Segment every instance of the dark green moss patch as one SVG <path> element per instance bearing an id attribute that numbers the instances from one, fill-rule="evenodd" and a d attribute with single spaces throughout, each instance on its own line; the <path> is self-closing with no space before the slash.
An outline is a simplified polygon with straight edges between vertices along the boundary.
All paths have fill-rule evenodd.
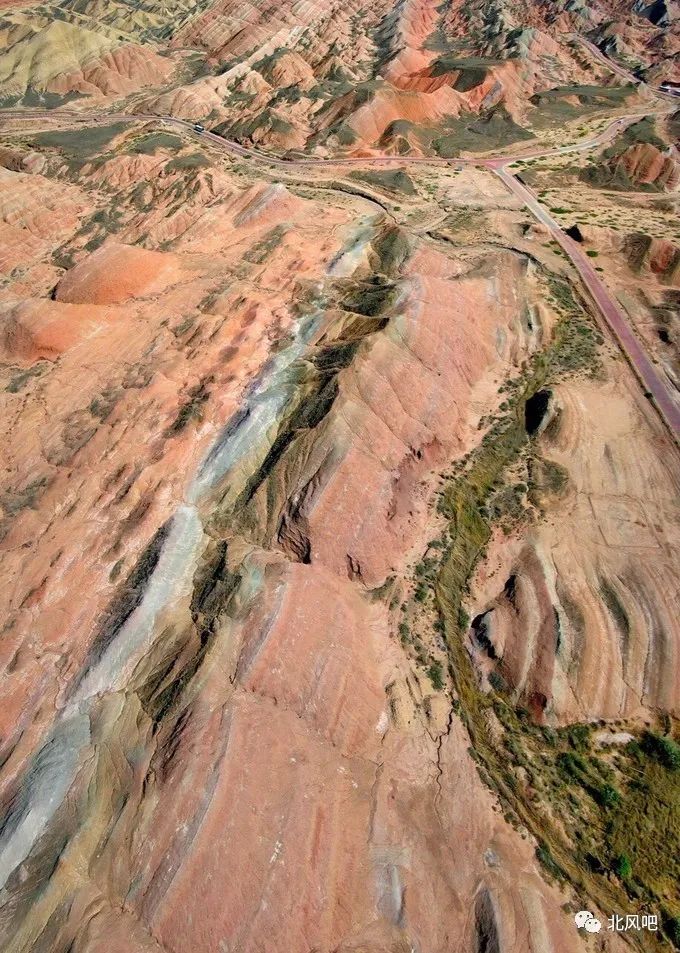
<path id="1" fill-rule="evenodd" d="M 178 156 L 168 162 L 165 168 L 167 172 L 185 171 L 192 170 L 196 170 L 209 167 L 210 163 L 208 159 L 200 153 L 193 153 L 185 155 Z"/>
<path id="2" fill-rule="evenodd" d="M 129 126 L 125 123 L 120 122 L 105 126 L 81 127 L 71 130 L 47 131 L 36 134 L 31 141 L 38 148 L 47 148 L 59 150 L 69 157 L 82 160 L 103 153 L 114 138 L 124 132 Z"/>
<path id="3" fill-rule="evenodd" d="M 403 195 L 412 196 L 417 194 L 413 181 L 409 175 L 402 169 L 397 170 L 376 171 L 358 172 L 351 172 L 350 177 L 393 193 L 398 193 Z"/>
<path id="4" fill-rule="evenodd" d="M 180 137 L 169 133 L 159 132 L 146 135 L 137 139 L 129 145 L 128 152 L 135 154 L 153 154 L 161 150 L 175 151 L 182 147 L 182 141 Z"/>

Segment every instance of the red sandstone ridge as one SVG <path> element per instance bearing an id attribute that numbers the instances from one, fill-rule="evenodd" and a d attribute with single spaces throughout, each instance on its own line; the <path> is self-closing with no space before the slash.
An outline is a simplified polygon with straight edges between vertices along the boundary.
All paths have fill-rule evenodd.
<path id="1" fill-rule="evenodd" d="M 667 953 L 678 917 L 680 706 L 680 457 L 663 420 L 579 281 L 572 245 L 555 242 L 561 222 L 602 276 L 604 299 L 651 357 L 669 395 L 680 374 L 676 360 L 678 255 L 668 168 L 675 125 L 664 100 L 574 36 L 616 36 L 651 57 L 658 34 L 632 1 L 464 0 L 261 0 L 122 5 L 115 0 L 78 0 L 48 24 L 42 6 L 8 7 L 0 0 L 5 48 L 0 56 L 0 346 L 0 949 L 11 953 L 625 953 L 631 937 L 577 928 L 575 911 L 658 910 L 659 930 L 637 931 L 638 953 Z M 632 164 L 618 176 L 592 160 L 597 148 Z M 547 212 L 540 213 L 505 185 L 519 175 Z M 502 154 L 524 156 L 499 175 Z"/>
<path id="2" fill-rule="evenodd" d="M 613 169 L 622 168 L 632 182 L 639 184 L 654 184 L 666 191 L 676 191 L 680 185 L 680 162 L 671 152 L 663 153 L 653 145 L 640 143 L 630 147 L 612 164 Z"/>
<path id="3" fill-rule="evenodd" d="M 595 85 L 606 91 L 598 109 L 607 105 L 610 77 L 598 61 L 586 57 L 570 41 L 566 27 L 576 28 L 578 22 L 535 3 L 520 17 L 510 4 L 501 3 L 496 19 L 485 17 L 485 2 L 455 3 L 443 8 L 430 0 L 414 0 L 394 6 L 388 0 L 349 8 L 335 1 L 329 11 L 313 3 L 303 23 L 298 9 L 287 4 L 273 8 L 263 0 L 251 4 L 245 28 L 237 5 L 230 0 L 219 0 L 180 33 L 175 42 L 200 44 L 216 67 L 215 72 L 135 100 L 136 110 L 199 120 L 227 137 L 280 151 L 347 152 L 360 156 L 372 149 L 450 154 L 458 137 L 463 150 L 471 143 L 479 153 L 546 133 L 566 103 L 575 107 L 568 116 L 575 119 L 582 105 L 577 92 Z M 631 85 L 622 95 L 632 104 L 640 95 Z M 559 103 L 542 96 L 557 90 Z"/>
<path id="4" fill-rule="evenodd" d="M 639 232 L 623 233 L 607 228 L 588 225 L 578 225 L 578 231 L 581 241 L 590 249 L 607 256 L 615 262 L 618 255 L 634 274 L 642 278 L 654 278 L 656 283 L 677 287 L 680 280 L 680 247 L 671 241 L 655 237 Z"/>
<path id="5" fill-rule="evenodd" d="M 77 304 L 118 304 L 130 298 L 159 293 L 181 279 L 180 266 L 176 256 L 110 242 L 97 250 L 66 274 L 56 287 L 55 300 Z"/>
<path id="6" fill-rule="evenodd" d="M 26 898 L 11 920 L 15 949 L 32 951 L 40 924 L 33 885 L 38 879 L 57 947 L 75 937 L 84 952 L 166 950 L 222 953 L 225 942 L 251 953 L 309 949 L 407 953 L 415 946 L 443 952 L 497 942 L 510 953 L 525 953 L 525 936 L 542 937 L 555 953 L 585 949 L 563 907 L 571 895 L 543 878 L 533 838 L 509 824 L 469 753 L 470 738 L 446 687 L 439 689 L 396 636 L 401 601 L 410 601 L 410 567 L 442 529 L 434 495 L 448 464 L 479 445 L 479 410 L 500 406 L 499 384 L 542 348 L 556 318 L 542 298 L 536 267 L 518 252 L 483 242 L 452 256 L 447 244 L 421 240 L 393 225 L 373 203 L 338 190 L 319 203 L 257 178 L 245 188 L 226 173 L 219 201 L 207 189 L 172 222 L 172 253 L 108 242 L 64 273 L 55 300 L 38 301 L 13 309 L 5 356 L 37 369 L 27 383 L 15 368 L 5 397 L 12 436 L 11 475 L 4 491 L 4 557 L 13 569 L 5 613 L 15 620 L 3 647 L 12 665 L 2 686 L 4 735 L 11 743 L 1 782 L 47 816 L 39 852 L 30 837 L 10 842 L 24 857 L 6 882 Z M 585 605 L 587 656 L 577 674 L 564 671 L 543 642 L 554 599 L 554 571 L 539 554 L 550 549 L 561 579 L 588 565 L 583 548 L 559 547 L 562 512 L 542 542 L 509 540 L 499 553 L 523 576 L 516 604 L 532 642 L 523 646 L 508 616 L 505 660 L 520 693 L 547 698 L 554 723 L 573 715 L 574 685 L 589 713 L 627 716 L 635 705 L 645 631 L 640 617 L 626 706 L 618 707 L 617 633 L 603 625 L 590 589 L 569 589 Z M 595 507 L 598 534 L 606 532 L 612 550 L 587 549 L 614 573 L 623 533 L 606 496 Z M 167 178 L 120 156 L 108 177 L 93 168 L 87 184 L 131 188 L 126 162 L 145 169 L 159 197 Z M 638 707 L 672 701 L 675 661 L 662 672 L 654 655 L 653 682 Z M 577 524 L 587 531 L 593 489 L 586 445 L 573 473 L 589 487 Z M 447 190 L 473 196 L 485 172 L 446 177 Z M 622 392 L 619 417 L 642 426 L 628 383 Z M 672 478 L 660 463 L 652 481 L 659 499 L 671 498 Z M 499 185 L 490 184 L 486 205 L 515 215 Z M 588 428 L 575 397 L 562 435 Z M 168 223 L 151 208 L 145 234 L 165 237 Z M 627 473 L 624 493 L 630 499 L 641 493 L 638 471 Z M 594 658 L 608 657 L 608 683 L 593 678 Z M 37 750 L 59 754 L 37 762 L 38 783 L 27 783 Z M 429 623 L 428 651 L 443 652 Z M 596 380 L 586 393 L 596 403 L 604 385 Z M 488 591 L 501 577 L 490 561 Z M 476 584 L 470 598 L 485 605 Z M 71 879 L 74 864 L 88 876 Z"/>
<path id="7" fill-rule="evenodd" d="M 91 95 L 111 97 L 125 95 L 144 87 L 160 85 L 169 79 L 175 67 L 172 62 L 135 44 L 127 44 L 105 53 L 99 58 L 83 63 L 79 69 L 63 73 L 54 78 L 49 84 L 48 91 L 53 93 Z"/>
<path id="8" fill-rule="evenodd" d="M 5 96 L 32 99 L 49 93 L 54 97 L 116 97 L 129 94 L 145 86 L 156 86 L 168 80 L 175 71 L 176 62 L 152 48 L 128 41 L 133 37 L 120 29 L 111 15 L 81 12 L 77 15 L 48 20 L 29 7 L 19 12 L 13 11 L 4 22 L 5 48 L 0 55 L 0 88 Z"/>
<path id="9" fill-rule="evenodd" d="M 680 285 L 680 248 L 671 242 L 660 239 L 652 239 L 648 252 L 649 266 L 653 272 L 666 278 L 670 284 Z"/>
<path id="10" fill-rule="evenodd" d="M 36 300 L 23 302 L 0 317 L 0 348 L 6 359 L 31 364 L 40 359 L 54 360 L 75 345 L 97 334 L 107 323 L 116 319 L 115 309 L 95 307 L 89 304 L 64 304 L 52 301 Z"/>

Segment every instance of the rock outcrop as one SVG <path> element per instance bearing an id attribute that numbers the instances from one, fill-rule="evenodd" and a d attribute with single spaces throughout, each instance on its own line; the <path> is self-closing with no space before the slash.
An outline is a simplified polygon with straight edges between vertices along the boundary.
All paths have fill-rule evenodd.
<path id="1" fill-rule="evenodd" d="M 55 288 L 55 300 L 69 303 L 105 305 L 118 304 L 128 299 L 158 294 L 181 279 L 180 265 L 175 255 L 109 242 L 93 253 L 68 272 Z"/>
<path id="2" fill-rule="evenodd" d="M 131 224 L 63 274 L 51 299 L 11 306 L 3 323 L 4 360 L 16 362 L 5 395 L 6 442 L 12 449 L 3 495 L 6 620 L 2 781 L 7 807 L 0 858 L 7 909 L 7 949 L 80 949 L 267 950 L 319 948 L 403 951 L 492 944 L 519 953 L 525 934 L 547 937 L 553 950 L 573 950 L 573 925 L 561 911 L 566 895 L 543 880 L 533 844 L 508 824 L 467 751 L 469 738 L 449 699 L 405 653 L 395 636 L 394 588 L 433 530 L 433 472 L 476 443 L 477 405 L 489 406 L 499 382 L 540 347 L 546 328 L 527 333 L 519 316 L 535 287 L 526 260 L 512 252 L 479 250 L 466 265 L 376 218 L 374 207 L 359 215 L 297 198 L 280 185 L 231 186 L 219 204 L 207 192 L 166 253 L 128 245 Z"/>
<path id="3" fill-rule="evenodd" d="M 622 170 L 631 183 L 638 185 L 654 185 L 665 191 L 676 191 L 680 185 L 680 163 L 676 157 L 669 152 L 665 154 L 651 144 L 638 144 L 632 146 L 628 149 L 611 164 L 612 171 L 615 176 L 618 170 Z"/>
<path id="4" fill-rule="evenodd" d="M 0 89 L 5 97 L 22 98 L 28 93 L 34 95 L 51 94 L 53 98 L 79 96 L 115 97 L 126 95 L 146 86 L 156 86 L 167 80 L 174 71 L 174 63 L 139 44 L 122 42 L 118 30 L 108 30 L 100 24 L 99 29 L 87 29 L 78 18 L 73 23 L 59 18 L 50 22 L 38 17 L 33 19 L 28 15 L 22 18 L 5 20 L 4 31 L 7 42 L 5 51 L 0 55 Z"/>

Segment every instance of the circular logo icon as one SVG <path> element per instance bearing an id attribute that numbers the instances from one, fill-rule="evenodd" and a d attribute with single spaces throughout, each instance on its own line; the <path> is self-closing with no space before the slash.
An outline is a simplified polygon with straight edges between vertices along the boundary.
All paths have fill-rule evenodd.
<path id="1" fill-rule="evenodd" d="M 600 921 L 588 910 L 581 910 L 575 914 L 574 919 L 576 925 L 579 929 L 583 928 L 590 933 L 596 933 L 600 932 L 602 925 Z"/>

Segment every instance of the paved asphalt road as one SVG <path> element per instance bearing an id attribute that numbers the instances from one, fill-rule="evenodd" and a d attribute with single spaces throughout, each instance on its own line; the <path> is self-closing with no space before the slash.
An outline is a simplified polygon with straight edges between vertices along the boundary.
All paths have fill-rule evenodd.
<path id="1" fill-rule="evenodd" d="M 659 85 L 651 84 L 642 80 L 613 60 L 608 57 L 596 46 L 585 38 L 577 36 L 576 39 L 586 48 L 590 51 L 592 55 L 613 72 L 630 83 L 645 86 L 654 92 L 654 93 L 678 104 L 678 93 L 666 90 Z"/>
<path id="2" fill-rule="evenodd" d="M 390 165 L 460 166 L 464 165 L 483 167 L 495 172 L 508 189 L 517 195 L 533 216 L 547 227 L 573 263 L 600 311 L 604 321 L 636 372 L 647 393 L 652 396 L 662 417 L 675 437 L 680 437 L 680 408 L 676 401 L 671 383 L 660 377 L 629 324 L 625 316 L 598 276 L 589 260 L 577 243 L 570 239 L 528 188 L 507 167 L 514 161 L 552 156 L 589 150 L 612 139 L 627 126 L 639 119 L 639 114 L 620 117 L 611 123 L 596 137 L 559 148 L 512 157 L 506 156 L 473 159 L 388 156 L 331 159 L 309 158 L 279 158 L 232 141 L 207 130 L 197 130 L 193 123 L 173 117 L 150 115 L 90 114 L 64 110 L 33 110 L 11 109 L 0 111 L 0 118 L 28 119 L 65 118 L 74 121 L 102 124 L 123 121 L 153 121 L 179 128 L 245 159 L 289 170 L 314 168 L 319 169 L 348 166 L 361 168 Z"/>
<path id="3" fill-rule="evenodd" d="M 23 120 L 65 119 L 86 125 L 152 121 L 171 126 L 217 145 L 226 151 L 252 161 L 258 161 L 274 167 L 289 169 L 302 168 L 322 169 L 326 167 L 398 165 L 454 166 L 461 165 L 484 166 L 492 168 L 514 161 L 542 158 L 592 149 L 611 140 L 628 125 L 642 118 L 638 113 L 620 117 L 610 123 L 605 130 L 595 137 L 555 149 L 524 153 L 520 155 L 485 158 L 457 158 L 386 156 L 373 156 L 323 159 L 319 157 L 293 157 L 281 158 L 251 147 L 244 146 L 206 129 L 198 132 L 195 123 L 173 117 L 150 114 L 119 114 L 111 113 L 99 114 L 58 109 L 48 110 L 14 108 L 16 109 L 0 109 L 0 118 Z"/>
<path id="4" fill-rule="evenodd" d="M 499 168 L 495 172 L 508 188 L 518 196 L 535 218 L 545 225 L 570 258 L 599 309 L 605 322 L 634 368 L 646 391 L 652 395 L 660 412 L 671 430 L 676 436 L 680 436 L 680 408 L 671 395 L 670 385 L 660 378 L 654 366 L 629 325 L 625 316 L 604 285 L 589 259 L 580 246 L 567 235 L 538 201 L 530 190 L 505 168 Z"/>

